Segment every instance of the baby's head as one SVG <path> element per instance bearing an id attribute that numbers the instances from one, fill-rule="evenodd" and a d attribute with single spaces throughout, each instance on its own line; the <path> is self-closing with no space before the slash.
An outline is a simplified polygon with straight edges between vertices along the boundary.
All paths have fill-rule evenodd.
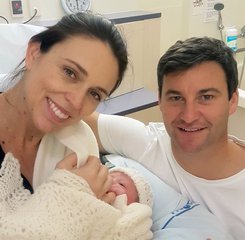
<path id="1" fill-rule="evenodd" d="M 118 197 L 118 195 L 126 194 L 127 196 L 127 203 L 128 205 L 134 202 L 137 202 L 148 205 L 152 208 L 152 202 L 153 202 L 151 189 L 149 184 L 141 174 L 134 169 L 122 167 L 114 167 L 110 169 L 110 175 L 111 175 L 113 179 L 113 183 L 111 187 L 110 191 L 115 193 Z"/>

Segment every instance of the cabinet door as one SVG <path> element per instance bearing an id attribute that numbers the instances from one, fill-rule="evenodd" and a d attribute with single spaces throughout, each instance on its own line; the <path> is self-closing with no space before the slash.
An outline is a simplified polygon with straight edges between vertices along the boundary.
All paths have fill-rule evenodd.
<path id="1" fill-rule="evenodd" d="M 149 19 L 145 20 L 119 24 L 117 26 L 124 37 L 126 41 L 129 55 L 129 64 L 124 78 L 120 87 L 112 96 L 116 96 L 136 90 L 144 87 L 148 89 L 156 91 L 157 89 L 157 74 L 156 69 L 160 54 L 160 18 L 155 19 Z"/>
<path id="2" fill-rule="evenodd" d="M 129 58 L 129 62 L 128 67 L 121 85 L 120 86 L 113 94 L 112 96 L 117 96 L 143 87 L 143 60 L 144 56 L 143 47 L 143 27 L 144 21 L 136 21 L 138 22 L 134 22 L 119 24 L 117 26 L 122 34 L 126 42 L 128 51 Z"/>
<path id="3" fill-rule="evenodd" d="M 160 27 L 161 21 L 160 23 L 160 18 L 156 18 L 154 19 L 145 20 L 144 22 L 143 29 L 143 64 L 142 68 L 143 72 L 143 83 L 144 87 L 150 90 L 157 91 L 158 91 L 157 82 L 157 66 L 160 56 Z"/>

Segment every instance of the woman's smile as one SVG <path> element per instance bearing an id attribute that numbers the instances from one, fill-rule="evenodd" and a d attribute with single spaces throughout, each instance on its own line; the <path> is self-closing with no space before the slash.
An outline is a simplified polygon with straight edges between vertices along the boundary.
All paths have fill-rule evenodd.
<path id="1" fill-rule="evenodd" d="M 55 116 L 56 117 L 60 120 L 63 121 L 61 120 L 65 120 L 69 118 L 69 116 L 65 111 L 64 109 L 60 109 L 62 108 L 56 105 L 58 104 L 55 104 L 49 97 L 47 100 L 49 107 L 49 108 L 51 111 Z"/>

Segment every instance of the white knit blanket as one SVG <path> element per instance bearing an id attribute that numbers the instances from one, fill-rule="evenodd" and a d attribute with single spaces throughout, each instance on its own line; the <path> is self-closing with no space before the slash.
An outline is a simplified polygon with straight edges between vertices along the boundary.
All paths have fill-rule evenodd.
<path id="1" fill-rule="evenodd" d="M 44 136 L 40 144 L 35 162 L 33 178 L 33 188 L 35 189 L 47 179 L 53 172 L 57 163 L 61 160 L 67 155 L 72 152 L 76 152 L 78 159 L 78 165 L 82 165 L 87 159 L 88 155 L 99 156 L 99 151 L 96 139 L 92 131 L 88 125 L 85 122 L 81 121 L 75 125 L 69 126 L 54 134 L 51 134 Z"/>
<path id="2" fill-rule="evenodd" d="M 0 202 L 0 240 L 15 240 L 24 239 L 33 240 L 40 239 L 47 240 L 62 239 L 66 240 L 85 239 L 133 239 L 151 239 L 152 236 L 149 230 L 151 226 L 151 210 L 148 206 L 136 203 L 132 204 L 121 210 L 115 208 L 95 198 L 93 193 L 85 180 L 65 170 L 56 170 L 46 182 L 36 189 L 35 193 L 32 195 L 22 187 L 22 180 L 20 176 L 20 169 L 18 161 L 9 152 L 6 156 L 0 171 L 0 189 L 1 193 Z"/>
<path id="3" fill-rule="evenodd" d="M 0 172 L 0 240 L 52 240 L 57 239 L 62 240 L 95 239 L 116 240 L 144 240 L 153 238 L 150 229 L 152 224 L 150 207 L 138 203 L 134 203 L 127 206 L 124 204 L 119 204 L 120 208 L 116 208 L 96 198 L 85 180 L 65 170 L 58 169 L 48 176 L 41 176 L 45 169 L 41 169 L 35 176 L 36 184 L 35 192 L 31 195 L 28 190 L 23 189 L 19 163 L 10 152 L 5 157 Z M 47 158 L 53 154 L 39 151 L 39 159 L 41 162 L 41 154 L 44 158 L 44 164 L 37 162 L 40 166 L 50 167 L 56 163 L 60 156 L 72 150 L 66 147 L 57 140 L 59 138 L 63 142 L 67 141 L 64 131 L 61 135 L 49 136 L 42 141 L 42 147 L 47 146 L 51 141 L 50 150 L 58 155 L 54 157 L 50 163 Z M 81 160 L 93 150 L 88 150 L 85 155 L 77 153 Z M 84 147 L 91 144 L 82 142 Z M 57 150 L 63 150 L 62 154 Z M 77 147 L 72 147 L 75 151 Z"/>

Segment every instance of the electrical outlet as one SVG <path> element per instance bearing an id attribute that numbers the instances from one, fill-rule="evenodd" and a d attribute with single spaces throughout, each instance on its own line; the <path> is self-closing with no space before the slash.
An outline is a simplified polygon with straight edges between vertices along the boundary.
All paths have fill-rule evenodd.
<path id="1" fill-rule="evenodd" d="M 29 8 L 30 16 L 33 16 L 35 14 L 35 10 L 37 10 L 37 14 L 34 16 L 41 16 L 41 0 L 31 0 L 27 1 L 29 2 Z"/>
<path id="2" fill-rule="evenodd" d="M 23 17 L 23 13 L 22 2 L 21 0 L 10 0 L 10 2 L 11 14 L 13 18 L 19 17 Z"/>

